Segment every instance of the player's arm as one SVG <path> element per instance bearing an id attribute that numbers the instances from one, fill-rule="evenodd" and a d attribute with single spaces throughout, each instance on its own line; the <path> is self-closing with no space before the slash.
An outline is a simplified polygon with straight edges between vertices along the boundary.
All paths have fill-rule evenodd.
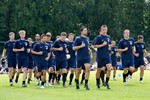
<path id="1" fill-rule="evenodd" d="M 93 54 L 92 56 L 92 50 L 89 48 L 88 47 L 89 54 L 92 59 Z"/>
<path id="2" fill-rule="evenodd" d="M 55 41 L 52 48 L 53 51 L 63 51 L 63 47 L 59 47 L 58 43 L 59 45 L 58 41 Z"/>
<path id="3" fill-rule="evenodd" d="M 123 48 L 123 44 L 120 40 L 117 51 L 120 52 L 124 52 L 128 50 L 128 47 Z"/>
<path id="4" fill-rule="evenodd" d="M 6 55 L 7 49 L 4 48 L 2 53 L 2 57 L 3 59 Z"/>
<path id="5" fill-rule="evenodd" d="M 31 52 L 32 54 L 39 55 L 43 55 L 43 52 L 41 51 L 36 51 L 39 49 L 39 45 L 37 44 L 36 44 Z"/>
<path id="6" fill-rule="evenodd" d="M 85 43 L 83 41 L 82 44 L 79 38 L 76 38 L 75 43 L 73 47 L 74 52 L 75 51 L 85 47 Z"/>
<path id="7" fill-rule="evenodd" d="M 106 41 L 101 41 L 103 40 L 99 37 L 98 36 L 94 42 L 96 43 L 93 44 L 94 48 L 100 48 L 108 44 L 107 43 Z"/>
<path id="8" fill-rule="evenodd" d="M 20 52 L 25 50 L 25 48 L 23 47 L 20 49 L 18 49 L 18 42 L 16 42 L 14 48 L 13 47 L 13 52 Z"/>

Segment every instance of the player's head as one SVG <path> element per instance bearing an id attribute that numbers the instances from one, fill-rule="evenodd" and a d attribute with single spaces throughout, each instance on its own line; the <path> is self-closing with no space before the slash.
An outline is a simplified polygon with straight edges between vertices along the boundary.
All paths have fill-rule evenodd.
<path id="1" fill-rule="evenodd" d="M 83 26 L 80 28 L 80 32 L 82 36 L 83 35 L 86 36 L 88 32 L 88 31 L 87 27 Z"/>
<path id="2" fill-rule="evenodd" d="M 52 34 L 49 32 L 46 33 L 47 39 L 47 41 L 50 41 L 51 39 Z"/>
<path id="3" fill-rule="evenodd" d="M 24 39 L 26 35 L 26 32 L 24 30 L 20 30 L 19 32 L 20 38 L 23 38 Z"/>
<path id="4" fill-rule="evenodd" d="M 60 37 L 58 34 L 56 37 L 56 39 L 57 41 Z"/>
<path id="5" fill-rule="evenodd" d="M 28 38 L 29 44 L 32 44 L 33 43 L 32 38 Z"/>
<path id="6" fill-rule="evenodd" d="M 61 41 L 65 41 L 65 40 L 67 36 L 66 32 L 62 32 L 60 36 Z"/>
<path id="7" fill-rule="evenodd" d="M 138 40 L 139 42 L 143 42 L 144 37 L 142 36 L 144 35 L 138 35 Z"/>
<path id="8" fill-rule="evenodd" d="M 103 35 L 107 35 L 108 27 L 106 25 L 102 25 L 99 32 Z"/>
<path id="9" fill-rule="evenodd" d="M 15 38 L 15 33 L 14 32 L 10 32 L 9 35 L 10 40 L 14 40 Z"/>
<path id="10" fill-rule="evenodd" d="M 128 39 L 130 35 L 130 30 L 129 29 L 125 29 L 123 34 L 124 38 Z"/>
<path id="11" fill-rule="evenodd" d="M 116 46 L 116 42 L 115 41 L 111 41 L 111 45 L 112 47 Z"/>
<path id="12" fill-rule="evenodd" d="M 42 34 L 41 37 L 41 42 L 44 43 L 47 41 L 47 36 L 44 34 Z"/>
<path id="13" fill-rule="evenodd" d="M 75 40 L 74 39 L 74 34 L 73 33 L 69 33 L 68 39 L 71 41 Z"/>
<path id="14" fill-rule="evenodd" d="M 40 41 L 40 35 L 39 34 L 35 34 L 35 41 Z"/>

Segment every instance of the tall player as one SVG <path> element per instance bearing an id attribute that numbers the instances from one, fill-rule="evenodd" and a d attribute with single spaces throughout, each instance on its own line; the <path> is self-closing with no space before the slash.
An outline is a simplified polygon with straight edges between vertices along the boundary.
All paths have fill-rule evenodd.
<path id="1" fill-rule="evenodd" d="M 84 26 L 83 25 L 80 29 L 80 31 L 81 35 L 77 37 L 76 36 L 75 43 L 73 49 L 74 50 L 78 51 L 77 52 L 77 61 L 76 76 L 76 80 L 75 78 L 76 84 L 76 89 L 80 89 L 79 84 L 79 78 L 81 71 L 82 67 L 85 67 L 85 86 L 86 90 L 90 90 L 89 85 L 88 87 L 88 82 L 90 74 L 90 55 L 91 51 L 89 47 L 89 38 L 87 37 L 88 31 L 86 27 Z"/>
<path id="2" fill-rule="evenodd" d="M 28 70 L 27 72 L 28 61 L 28 57 L 29 47 L 29 42 L 25 39 L 26 33 L 24 30 L 20 30 L 19 32 L 20 38 L 21 39 L 17 40 L 13 49 L 14 52 L 17 52 L 17 56 L 18 68 L 17 74 L 15 82 L 17 83 L 18 81 L 19 75 L 23 70 L 22 83 L 22 87 L 27 87 L 26 83 L 24 82 L 26 82 L 27 74 Z"/>
<path id="3" fill-rule="evenodd" d="M 107 69 L 106 76 L 106 88 L 109 89 L 110 89 L 109 84 L 108 84 L 111 72 L 111 67 L 112 67 L 111 63 L 111 59 L 109 53 L 110 37 L 111 36 L 107 35 L 107 33 L 108 29 L 106 25 L 102 25 L 100 29 L 100 35 L 97 36 L 95 41 L 94 48 L 97 48 L 97 62 L 98 66 L 96 74 L 96 85 L 99 90 L 100 86 L 100 75 L 101 71 L 105 69 L 104 67 L 105 65 Z"/>
<path id="4" fill-rule="evenodd" d="M 144 38 L 142 35 L 138 35 L 138 41 L 136 42 L 135 43 L 134 58 L 134 68 L 135 66 L 134 72 L 138 71 L 139 66 L 140 68 L 140 81 L 139 79 L 140 83 L 145 83 L 143 82 L 144 70 L 144 53 L 147 53 L 146 49 L 146 45 L 144 41 L 143 42 Z"/>
<path id="5" fill-rule="evenodd" d="M 133 54 L 134 44 L 134 39 L 130 37 L 130 32 L 127 28 L 126 30 L 124 30 L 123 36 L 124 38 L 119 41 L 118 47 L 118 51 L 121 52 L 122 63 L 123 71 L 123 84 L 126 85 L 127 85 L 126 79 L 129 75 L 130 77 L 130 79 L 133 71 L 134 71 L 134 66 L 133 68 L 134 62 Z"/>
<path id="6" fill-rule="evenodd" d="M 13 84 L 13 79 L 15 74 L 16 68 L 16 52 L 13 51 L 13 47 L 14 47 L 16 41 L 15 40 L 15 33 L 14 32 L 10 32 L 9 34 L 9 38 L 10 40 L 5 43 L 3 52 L 2 57 L 3 58 L 5 58 L 5 54 L 7 58 L 7 59 L 9 74 L 9 78 L 10 86 L 14 85 Z"/>

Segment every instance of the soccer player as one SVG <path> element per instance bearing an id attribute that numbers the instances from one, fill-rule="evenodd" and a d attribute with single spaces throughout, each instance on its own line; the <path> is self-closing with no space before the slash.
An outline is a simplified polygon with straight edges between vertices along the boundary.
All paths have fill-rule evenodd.
<path id="1" fill-rule="evenodd" d="M 9 34 L 9 38 L 10 40 L 5 43 L 3 52 L 2 57 L 3 58 L 5 58 L 5 54 L 7 58 L 7 59 L 9 74 L 9 78 L 10 86 L 14 85 L 13 84 L 13 79 L 15 74 L 16 68 L 16 62 L 17 64 L 16 57 L 16 52 L 13 51 L 13 47 L 14 47 L 16 41 L 14 40 L 15 38 L 15 33 L 11 32 Z"/>
<path id="2" fill-rule="evenodd" d="M 111 72 L 111 67 L 112 67 L 111 63 L 111 59 L 109 53 L 110 37 L 111 36 L 107 35 L 107 33 L 108 29 L 106 25 L 102 25 L 100 29 L 100 35 L 98 35 L 95 41 L 94 47 L 97 48 L 97 62 L 98 66 L 96 74 L 96 85 L 99 90 L 100 86 L 100 74 L 103 69 L 104 71 L 104 67 L 105 65 L 107 69 L 106 76 L 106 88 L 109 89 L 110 89 L 109 84 L 108 84 Z"/>
<path id="3" fill-rule="evenodd" d="M 79 84 L 79 78 L 81 71 L 82 67 L 85 67 L 85 86 L 86 90 L 90 90 L 90 88 L 88 86 L 88 82 L 90 74 L 90 53 L 91 51 L 89 47 L 89 38 L 87 37 L 88 31 L 86 27 L 84 26 L 83 25 L 80 29 L 80 31 L 81 35 L 77 37 L 76 36 L 75 43 L 73 49 L 74 50 L 78 51 L 77 52 L 77 61 L 76 76 L 76 80 L 75 78 L 76 84 L 76 89 L 80 89 Z"/>
<path id="4" fill-rule="evenodd" d="M 68 49 L 70 57 L 68 60 L 68 71 L 70 68 L 70 77 L 69 86 L 72 86 L 72 81 L 73 79 L 76 66 L 76 55 L 74 50 L 73 49 L 74 43 L 73 39 L 74 41 L 74 34 L 73 33 L 69 33 L 68 40 L 69 38 L 68 45 Z"/>
<path id="5" fill-rule="evenodd" d="M 28 38 L 29 43 L 30 51 L 28 54 L 28 74 L 29 72 L 28 79 L 28 83 L 29 85 L 32 77 L 33 62 L 34 64 L 33 59 L 33 54 L 31 52 L 33 48 L 33 42 L 31 38 Z"/>
<path id="6" fill-rule="evenodd" d="M 34 76 L 35 80 L 36 79 L 37 69 L 36 62 L 35 61 L 36 57 L 37 56 L 33 55 L 33 59 L 34 65 L 33 64 Z M 34 48 L 35 44 L 40 42 L 40 35 L 39 34 L 35 34 L 35 40 L 32 45 L 33 45 Z M 37 79 L 37 84 L 39 84 L 38 81 Z"/>
<path id="7" fill-rule="evenodd" d="M 131 80 L 131 76 L 134 69 L 133 65 L 134 63 L 133 53 L 134 45 L 134 39 L 130 37 L 130 31 L 127 29 L 125 29 L 123 35 L 124 38 L 119 41 L 118 47 L 118 51 L 121 52 L 122 63 L 123 71 L 123 84 L 126 85 L 127 85 L 126 78 L 128 78 L 128 75 Z"/>
<path id="8" fill-rule="evenodd" d="M 48 62 L 48 68 L 49 76 L 48 80 L 48 84 L 51 88 L 52 84 L 51 82 L 52 76 L 53 78 L 55 73 L 54 66 L 55 66 L 54 59 L 54 55 L 51 49 L 51 53 L 50 58 Z M 51 41 L 52 34 L 49 32 L 46 33 L 47 39 L 47 43 L 48 43 L 50 48 L 52 48 L 53 44 L 53 41 Z"/>
<path id="9" fill-rule="evenodd" d="M 67 35 L 66 32 L 62 32 L 60 38 L 54 42 L 52 50 L 56 51 L 55 52 L 55 56 L 56 66 L 56 73 L 59 74 L 60 74 L 61 69 L 62 71 L 63 75 L 62 73 L 63 79 L 62 77 L 63 83 L 63 87 L 66 88 L 66 83 L 65 85 L 67 74 L 67 60 L 66 55 L 68 52 L 67 46 L 68 44 L 65 40 Z"/>
<path id="10" fill-rule="evenodd" d="M 117 63 L 117 56 L 116 55 L 117 51 L 116 42 L 114 41 L 112 41 L 110 47 L 111 45 L 111 58 L 113 70 L 113 80 L 116 81 L 116 77 Z"/>
<path id="11" fill-rule="evenodd" d="M 29 43 L 26 39 L 25 41 L 26 32 L 24 30 L 20 30 L 19 32 L 20 38 L 21 39 L 17 40 L 13 49 L 14 52 L 17 52 L 17 56 L 18 68 L 17 74 L 15 82 L 18 83 L 19 74 L 23 71 L 22 82 L 22 87 L 27 87 L 26 83 L 24 82 L 26 82 L 27 74 L 28 59 L 29 45 Z"/>
<path id="12" fill-rule="evenodd" d="M 44 84 L 46 81 L 46 70 L 48 66 L 48 61 L 50 57 L 50 48 L 48 44 L 46 43 L 47 41 L 47 36 L 44 34 L 42 34 L 41 37 L 41 42 L 40 42 L 36 44 L 35 45 L 32 51 L 32 53 L 36 55 L 36 59 L 35 59 L 38 71 L 36 76 L 38 81 L 41 75 L 42 75 L 42 79 L 41 86 L 42 90 L 44 88 Z"/>
<path id="13" fill-rule="evenodd" d="M 142 35 L 138 35 L 138 41 L 136 42 L 135 43 L 134 60 L 134 68 L 135 66 L 134 72 L 138 71 L 139 66 L 140 68 L 140 83 L 145 83 L 143 82 L 144 70 L 144 53 L 147 53 L 146 49 L 146 45 L 144 41 L 143 43 L 143 39 L 144 39 Z"/>

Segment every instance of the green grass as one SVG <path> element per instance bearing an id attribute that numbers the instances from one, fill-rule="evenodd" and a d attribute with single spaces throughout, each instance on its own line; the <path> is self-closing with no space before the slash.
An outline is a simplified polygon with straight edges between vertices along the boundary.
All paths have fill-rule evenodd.
<path id="1" fill-rule="evenodd" d="M 80 90 L 76 90 L 75 88 L 75 84 L 74 82 L 72 87 L 67 87 L 66 89 L 62 88 L 62 87 L 61 83 L 60 85 L 55 84 L 53 87 L 47 87 L 44 89 L 40 89 L 40 87 L 35 85 L 35 81 L 32 81 L 30 85 L 29 84 L 27 88 L 22 88 L 21 85 L 21 76 L 18 84 L 14 84 L 13 88 L 9 86 L 8 79 L 8 75 L 0 75 L 0 100 L 99 100 L 97 99 L 102 100 L 150 100 L 150 71 L 145 71 L 144 82 L 144 84 L 140 84 L 139 81 L 139 72 L 138 72 L 133 75 L 133 79 L 129 82 L 127 86 L 123 86 L 122 81 L 122 77 L 118 77 L 117 75 L 117 81 L 112 81 L 112 78 L 110 81 L 111 90 L 107 90 L 105 87 L 101 87 L 101 89 L 96 89 L 95 82 L 95 73 L 96 72 L 92 71 L 89 83 L 90 91 L 86 91 L 83 87 L 83 85 L 80 86 Z M 122 71 L 118 71 L 117 74 L 122 74 Z"/>

